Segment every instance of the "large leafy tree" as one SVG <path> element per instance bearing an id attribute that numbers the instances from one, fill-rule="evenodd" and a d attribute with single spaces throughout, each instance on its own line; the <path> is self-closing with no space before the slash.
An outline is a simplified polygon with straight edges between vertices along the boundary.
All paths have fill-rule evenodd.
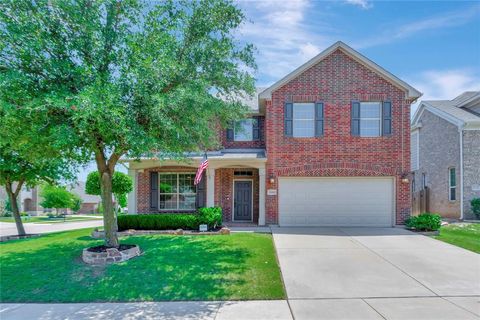
<path id="1" fill-rule="evenodd" d="M 252 46 L 235 41 L 234 34 L 245 19 L 243 12 L 229 0 L 212 0 L 145 2 L 130 0 L 93 1 L 89 0 L 55 1 L 5 0 L 0 3 L 0 29 L 1 91 L 10 93 L 1 97 L 10 103 L 37 110 L 54 117 L 62 117 L 77 139 L 77 145 L 94 157 L 101 180 L 101 194 L 104 211 L 104 224 L 107 246 L 118 247 L 117 226 L 112 203 L 112 179 L 118 159 L 126 155 L 133 158 L 154 154 L 159 157 L 181 157 L 183 152 L 210 148 L 218 144 L 215 134 L 218 128 L 237 118 L 245 111 L 239 100 L 242 95 L 253 93 L 254 81 L 251 73 L 255 68 Z"/>

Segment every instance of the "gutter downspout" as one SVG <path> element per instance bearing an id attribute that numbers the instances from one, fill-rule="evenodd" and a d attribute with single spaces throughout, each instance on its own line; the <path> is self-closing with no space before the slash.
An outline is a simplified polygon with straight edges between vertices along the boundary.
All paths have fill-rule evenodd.
<path id="1" fill-rule="evenodd" d="M 464 176 L 463 171 L 463 134 L 464 124 L 460 126 L 459 125 L 460 145 L 460 220 L 464 220 L 464 199 L 463 192 L 464 194 L 463 185 Z"/>

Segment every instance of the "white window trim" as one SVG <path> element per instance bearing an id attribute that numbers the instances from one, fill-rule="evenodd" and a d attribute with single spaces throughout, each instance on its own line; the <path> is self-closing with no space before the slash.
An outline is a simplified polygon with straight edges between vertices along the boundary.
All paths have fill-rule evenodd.
<path id="1" fill-rule="evenodd" d="M 180 209 L 179 207 L 180 199 L 180 195 L 195 195 L 195 198 L 197 193 L 180 193 L 179 179 L 179 175 L 185 175 L 190 174 L 194 175 L 197 173 L 193 172 L 159 172 L 158 177 L 158 185 L 159 183 L 158 190 L 158 210 L 164 212 L 184 212 L 182 211 L 188 212 L 193 211 L 196 209 Z M 162 193 L 160 189 L 161 177 L 161 175 L 166 175 L 168 174 L 172 175 L 172 174 L 176 175 L 177 179 L 176 181 L 177 187 L 177 192 L 175 193 Z M 178 195 L 176 201 L 176 208 L 170 209 L 161 209 L 160 207 L 161 195 Z"/>
<path id="2" fill-rule="evenodd" d="M 254 140 L 253 137 L 254 121 L 257 119 L 249 118 L 247 119 L 237 120 L 233 127 L 233 141 L 240 142 L 249 142 Z M 236 131 L 237 123 L 243 121 L 247 121 L 251 123 L 251 138 L 248 140 L 238 140 L 236 137 Z"/>
<path id="3" fill-rule="evenodd" d="M 370 138 L 381 137 L 383 133 L 382 126 L 382 121 L 383 103 L 380 101 L 360 101 L 360 113 L 359 122 L 360 120 L 359 127 L 359 136 L 362 137 Z M 377 118 L 362 118 L 361 114 L 362 104 L 366 104 L 367 103 L 378 103 L 379 107 L 379 117 Z M 377 135 L 362 135 L 362 120 L 370 121 L 374 120 L 377 121 L 378 119 L 379 127 L 379 134 Z"/>
<path id="4" fill-rule="evenodd" d="M 315 137 L 315 119 L 316 121 L 315 114 L 316 110 L 315 109 L 315 103 L 311 102 L 298 102 L 292 104 L 292 109 L 293 107 L 292 114 L 292 137 L 297 138 L 311 138 Z M 309 121 L 313 123 L 313 135 L 311 136 L 296 136 L 294 132 L 294 126 L 296 121 L 302 121 L 306 122 Z M 308 104 L 313 106 L 313 118 L 295 118 L 295 114 L 294 110 L 296 104 Z"/>
<path id="5" fill-rule="evenodd" d="M 454 167 L 449 167 L 448 170 L 448 199 L 450 202 L 454 202 L 457 200 L 456 191 L 457 185 L 456 180 L 456 168 Z M 452 168 L 455 172 L 455 184 L 456 185 L 452 186 L 451 176 L 451 172 Z M 455 192 L 455 199 L 452 199 L 451 194 L 453 188 Z"/>

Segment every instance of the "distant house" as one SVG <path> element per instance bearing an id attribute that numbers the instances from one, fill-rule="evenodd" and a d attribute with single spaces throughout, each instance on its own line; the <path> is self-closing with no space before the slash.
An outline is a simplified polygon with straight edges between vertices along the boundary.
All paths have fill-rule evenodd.
<path id="1" fill-rule="evenodd" d="M 101 202 L 100 196 L 93 195 L 89 195 L 85 193 L 85 182 L 79 181 L 74 184 L 68 188 L 70 192 L 74 193 L 80 197 L 83 201 L 80 209 L 77 213 L 85 214 L 90 213 L 97 213 L 99 205 Z"/>
<path id="2" fill-rule="evenodd" d="M 443 217 L 473 219 L 470 202 L 473 198 L 480 197 L 480 91 L 472 91 L 463 93 L 452 100 L 422 101 L 413 119 L 411 131 L 411 165 L 414 175 L 412 186 L 413 193 L 421 189 L 428 188 L 428 206 L 430 211 L 440 213 Z"/>
<path id="3" fill-rule="evenodd" d="M 43 201 L 40 195 L 40 189 L 38 186 L 33 188 L 23 187 L 18 198 L 20 212 L 25 212 L 31 215 L 40 215 L 48 212 L 55 211 L 48 208 L 44 208 L 39 204 Z M 67 187 L 69 191 L 78 195 L 83 200 L 80 210 L 76 213 L 94 213 L 98 212 L 98 208 L 101 200 L 100 196 L 89 195 L 85 193 L 85 182 L 79 181 Z M 0 202 L 5 203 L 8 198 L 2 187 L 0 194 Z M 60 213 L 72 213 L 71 209 L 60 209 Z"/>

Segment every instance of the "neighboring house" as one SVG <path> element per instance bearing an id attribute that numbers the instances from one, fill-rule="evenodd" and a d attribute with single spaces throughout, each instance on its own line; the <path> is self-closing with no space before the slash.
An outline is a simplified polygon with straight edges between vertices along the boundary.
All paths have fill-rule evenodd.
<path id="1" fill-rule="evenodd" d="M 129 165 L 129 174 L 134 180 L 134 190 L 129 196 L 129 213 L 161 213 L 194 211 L 198 206 L 222 206 L 225 223 L 247 222 L 260 225 L 277 224 L 284 226 L 390 226 L 403 223 L 410 214 L 410 186 L 408 179 L 410 172 L 410 105 L 422 94 L 342 42 L 338 42 L 271 86 L 258 92 L 257 96 L 247 102 L 252 110 L 249 117 L 236 123 L 233 127 L 219 132 L 222 150 L 208 152 L 209 164 L 205 177 L 196 189 L 193 184 L 194 176 L 203 155 L 191 156 L 187 162 L 149 158 L 138 161 L 124 159 Z"/>
<path id="2" fill-rule="evenodd" d="M 80 214 L 97 213 L 101 200 L 100 196 L 94 195 L 90 195 L 85 193 L 85 187 L 86 183 L 82 181 L 79 181 L 67 187 L 69 191 L 79 196 L 82 200 L 82 204 L 80 210 L 76 212 Z"/>
<path id="3" fill-rule="evenodd" d="M 464 93 L 452 100 L 426 101 L 421 102 L 412 121 L 411 138 L 412 169 L 414 173 L 413 191 L 421 190 L 425 185 L 429 190 L 429 211 L 438 213 L 445 217 L 465 219 L 474 219 L 469 201 L 476 197 L 480 197 L 480 91 L 474 91 Z"/>
<path id="4" fill-rule="evenodd" d="M 30 188 L 24 186 L 21 191 L 18 197 L 19 207 L 21 211 L 34 216 L 43 214 L 47 212 L 54 212 L 54 209 L 44 208 L 40 205 L 43 199 L 40 195 L 40 191 L 38 186 Z M 80 181 L 70 185 L 67 189 L 71 192 L 76 194 L 83 200 L 81 208 L 77 213 L 96 213 L 101 200 L 99 196 L 87 195 L 85 192 L 85 182 Z M 72 213 L 72 210 L 64 208 L 66 209 L 60 209 L 59 212 L 64 213 Z M 0 193 L 0 202 L 5 197 L 5 202 L 8 197 L 2 193 Z"/>

